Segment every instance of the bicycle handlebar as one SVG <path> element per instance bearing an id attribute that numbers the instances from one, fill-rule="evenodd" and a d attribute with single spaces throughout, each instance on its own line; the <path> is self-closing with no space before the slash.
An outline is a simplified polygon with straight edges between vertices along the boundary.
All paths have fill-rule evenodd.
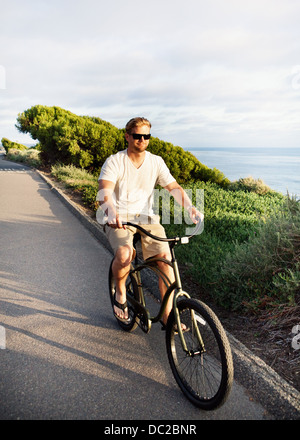
<path id="1" fill-rule="evenodd" d="M 122 222 L 123 225 L 131 226 L 136 228 L 151 238 L 158 241 L 167 242 L 172 242 L 177 243 L 175 242 L 180 242 L 183 244 L 189 243 L 189 239 L 196 235 L 200 228 L 202 222 L 199 218 L 195 228 L 195 229 L 191 235 L 187 236 L 169 238 L 159 237 L 154 235 L 147 231 L 142 227 L 138 224 L 137 224 L 130 222 Z"/>

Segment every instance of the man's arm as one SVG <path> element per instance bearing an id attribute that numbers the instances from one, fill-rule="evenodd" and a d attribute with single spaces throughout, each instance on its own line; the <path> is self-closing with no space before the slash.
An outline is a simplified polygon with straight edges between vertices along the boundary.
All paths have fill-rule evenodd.
<path id="1" fill-rule="evenodd" d="M 122 224 L 122 220 L 116 210 L 112 195 L 114 191 L 115 185 L 112 181 L 101 179 L 99 181 L 99 191 L 100 193 L 99 198 L 99 202 L 101 207 L 107 216 L 109 221 L 107 221 L 108 225 L 114 228 L 126 228 L 126 226 Z"/>
<path id="2" fill-rule="evenodd" d="M 190 216 L 191 220 L 196 224 L 199 220 L 203 221 L 204 217 L 203 213 L 199 212 L 196 208 L 196 207 L 192 205 L 192 202 L 182 187 L 175 181 L 164 187 L 166 188 L 165 189 L 169 191 L 176 201 L 183 207 L 187 210 Z"/>

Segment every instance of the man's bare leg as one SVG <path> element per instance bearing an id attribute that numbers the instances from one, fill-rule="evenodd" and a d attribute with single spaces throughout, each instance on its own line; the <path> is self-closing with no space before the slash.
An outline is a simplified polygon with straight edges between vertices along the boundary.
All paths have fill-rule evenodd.
<path id="1" fill-rule="evenodd" d="M 132 255 L 133 251 L 129 246 L 124 246 L 119 248 L 115 255 L 115 257 L 112 266 L 112 270 L 113 274 L 116 284 L 116 293 L 115 297 L 116 301 L 123 305 L 126 301 L 126 281 L 130 268 L 130 264 L 132 259 Z M 124 311 L 115 305 L 114 306 L 114 310 L 117 316 L 122 319 L 128 319 L 128 307 Z"/>
<path id="2" fill-rule="evenodd" d="M 133 250 L 129 246 L 125 246 L 118 249 L 115 256 L 112 267 L 113 274 L 116 284 L 116 294 L 115 298 L 120 304 L 124 304 L 126 301 L 126 281 L 130 268 L 130 264 L 132 260 Z M 173 269 L 167 264 L 162 262 L 158 262 L 158 266 L 169 279 L 172 284 L 175 280 Z M 168 301 L 161 321 L 166 325 L 168 318 L 173 306 L 173 297 L 174 293 L 172 293 Z M 128 319 L 128 309 L 122 310 L 115 305 L 114 309 L 117 316 L 123 319 Z M 162 301 L 167 290 L 167 287 L 161 278 L 159 278 L 159 288 Z M 163 253 L 155 256 L 158 258 L 170 259 L 170 255 Z"/>
<path id="3" fill-rule="evenodd" d="M 162 262 L 158 262 L 159 267 L 168 278 L 170 280 L 171 284 L 175 281 L 175 278 L 173 270 L 168 264 Z M 173 307 L 173 303 L 174 291 L 173 291 L 169 298 L 168 302 L 167 303 L 166 308 L 162 317 L 162 321 L 165 326 L 167 323 L 168 317 Z M 167 290 L 167 288 L 165 284 L 161 278 L 159 278 L 159 285 L 161 296 L 162 301 L 164 297 Z M 156 256 L 162 258 L 169 260 L 171 260 L 171 259 L 170 255 L 166 254 L 160 254 Z M 181 327 L 184 332 L 187 328 L 185 324 L 181 323 Z"/>
<path id="4" fill-rule="evenodd" d="M 169 279 L 172 284 L 175 280 L 173 269 L 167 264 L 162 262 L 158 262 L 158 265 L 160 269 Z M 173 299 L 174 293 L 172 293 L 167 303 L 166 308 L 162 317 L 162 322 L 166 325 L 168 318 L 169 315 L 172 309 L 173 303 Z M 167 287 L 161 278 L 159 278 L 159 288 L 161 296 L 162 301 L 164 297 L 167 290 Z M 161 258 L 163 258 L 169 260 L 171 259 L 170 255 L 168 254 L 163 253 L 156 256 L 156 257 Z"/>

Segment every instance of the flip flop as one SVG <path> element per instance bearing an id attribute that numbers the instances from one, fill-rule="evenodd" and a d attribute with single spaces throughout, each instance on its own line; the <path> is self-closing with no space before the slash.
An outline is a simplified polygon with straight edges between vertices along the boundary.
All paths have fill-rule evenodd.
<path id="1" fill-rule="evenodd" d="M 115 306 L 123 311 L 125 311 L 126 308 L 128 308 L 128 304 L 126 300 L 124 304 L 119 303 L 114 297 L 113 301 Z M 128 318 L 123 318 L 119 317 L 115 311 L 113 311 L 115 317 L 120 321 L 124 323 L 129 323 L 130 321 L 129 315 Z"/>

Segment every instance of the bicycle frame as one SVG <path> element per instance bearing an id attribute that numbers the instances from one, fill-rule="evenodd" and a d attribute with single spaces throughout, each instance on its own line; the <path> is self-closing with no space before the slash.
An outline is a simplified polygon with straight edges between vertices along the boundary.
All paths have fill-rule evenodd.
<path id="1" fill-rule="evenodd" d="M 155 323 L 161 320 L 163 314 L 170 297 L 174 291 L 173 302 L 173 308 L 178 332 L 183 350 L 187 353 L 189 353 L 182 329 L 177 303 L 178 299 L 183 296 L 190 298 L 190 297 L 182 288 L 181 280 L 177 261 L 175 255 L 174 249 L 175 243 L 170 244 L 171 257 L 172 257 L 171 261 L 161 258 L 154 257 L 140 263 L 138 261 L 138 257 L 135 258 L 135 264 L 129 273 L 133 273 L 137 277 L 138 283 L 139 295 L 141 299 L 139 306 L 143 309 L 143 313 L 149 315 L 146 306 L 142 283 L 140 273 L 144 268 L 149 268 L 161 278 L 166 285 L 167 289 L 157 315 L 152 317 L 149 317 L 150 323 Z M 166 275 L 157 265 L 158 262 L 162 262 L 169 265 L 173 270 L 175 282 L 171 283 L 170 279 Z M 204 346 L 202 338 L 199 331 L 193 311 L 192 312 L 192 319 L 200 345 L 204 351 Z M 133 300 L 134 305 L 137 305 L 137 302 Z M 150 326 L 148 330 L 150 330 Z"/>

